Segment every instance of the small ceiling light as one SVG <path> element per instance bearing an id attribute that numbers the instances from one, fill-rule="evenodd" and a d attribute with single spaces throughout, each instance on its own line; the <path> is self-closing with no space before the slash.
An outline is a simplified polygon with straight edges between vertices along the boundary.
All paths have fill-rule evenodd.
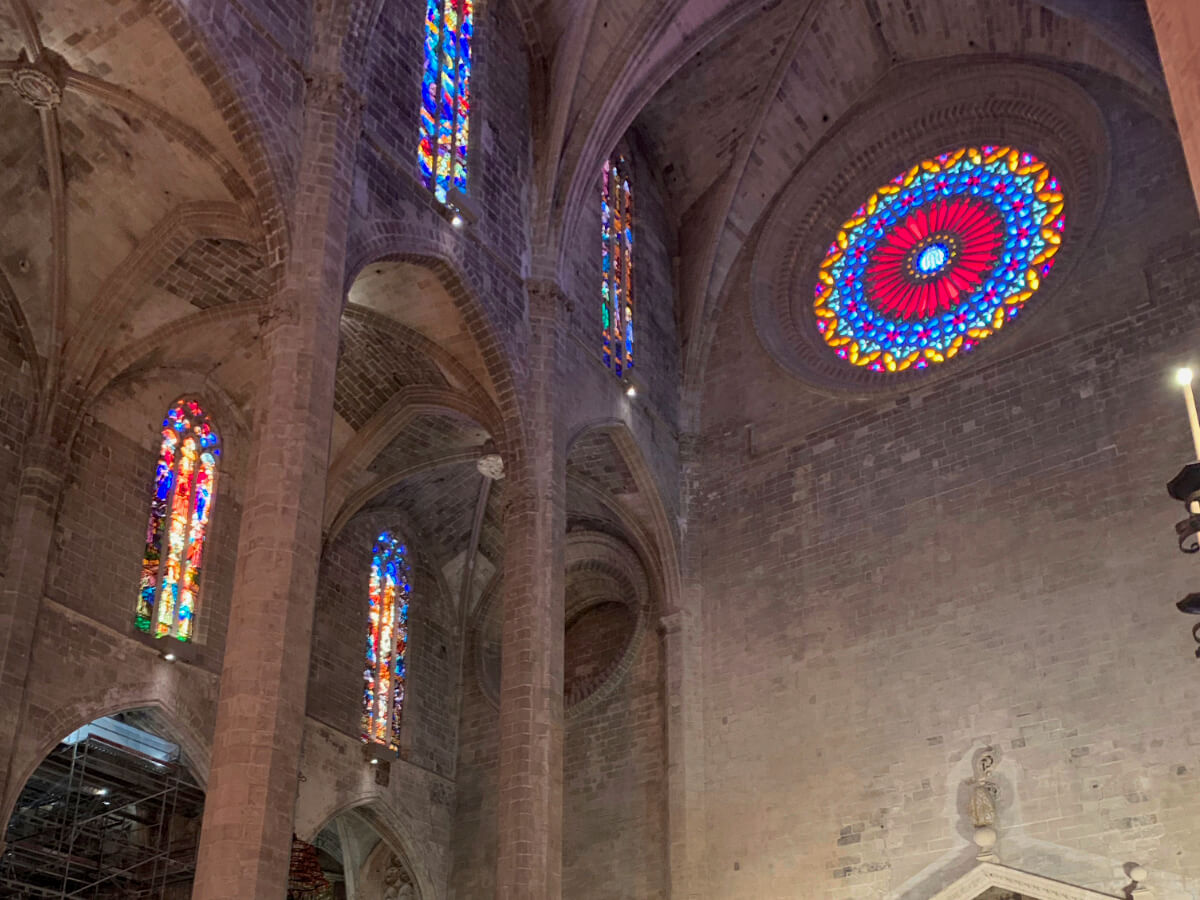
<path id="1" fill-rule="evenodd" d="M 629 384 L 626 388 L 625 392 L 626 396 L 632 399 L 637 397 L 637 390 L 635 385 Z"/>
<path id="2" fill-rule="evenodd" d="M 168 652 L 163 655 L 164 660 L 168 662 L 172 662 L 176 661 L 177 657 L 173 652 Z"/>
<path id="3" fill-rule="evenodd" d="M 452 227 L 459 228 L 463 226 L 464 222 L 463 218 L 459 213 L 455 212 L 451 220 Z"/>
<path id="4" fill-rule="evenodd" d="M 95 795 L 102 797 L 107 796 L 109 792 L 107 788 L 99 788 L 95 790 Z"/>
<path id="5" fill-rule="evenodd" d="M 1193 374 L 1191 369 L 1187 367 L 1180 367 L 1176 373 L 1176 380 L 1179 385 L 1184 386 L 1191 384 L 1193 378 Z"/>

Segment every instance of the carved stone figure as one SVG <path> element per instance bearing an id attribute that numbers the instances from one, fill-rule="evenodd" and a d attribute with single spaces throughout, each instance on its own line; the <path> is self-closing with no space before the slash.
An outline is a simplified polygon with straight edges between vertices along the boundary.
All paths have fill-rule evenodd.
<path id="1" fill-rule="evenodd" d="M 972 782 L 970 799 L 968 805 L 968 814 L 975 827 L 995 826 L 996 821 L 996 803 L 998 795 L 998 787 L 990 778 L 991 771 L 995 764 L 995 759 L 992 753 L 986 752 L 979 757 L 975 767 L 975 777 Z"/>
<path id="2" fill-rule="evenodd" d="M 407 872 L 398 859 L 392 857 L 384 877 L 384 900 L 415 900 L 415 890 L 409 879 Z"/>

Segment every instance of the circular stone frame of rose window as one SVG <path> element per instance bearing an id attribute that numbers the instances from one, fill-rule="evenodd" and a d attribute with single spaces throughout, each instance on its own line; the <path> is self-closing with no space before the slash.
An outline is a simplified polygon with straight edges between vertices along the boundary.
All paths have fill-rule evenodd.
<path id="1" fill-rule="evenodd" d="M 787 184 L 765 222 L 753 258 L 751 301 L 755 329 L 764 347 L 787 371 L 813 386 L 834 393 L 872 394 L 913 387 L 961 370 L 962 360 L 986 358 L 1023 331 L 1068 279 L 1097 227 L 1109 186 L 1110 144 L 1102 113 L 1090 95 L 1071 78 L 1038 66 L 998 62 L 972 65 L 916 64 L 910 68 L 924 87 L 904 88 L 865 108 L 814 152 Z M 915 165 L 940 154 L 983 144 L 1006 146 L 1033 154 L 1045 162 L 1062 186 L 1066 204 L 1066 226 L 1054 269 L 1027 303 L 1020 320 L 982 342 L 968 354 L 925 369 L 879 374 L 840 359 L 817 331 L 812 295 L 820 264 L 843 223 L 879 187 Z M 881 132 L 880 122 L 904 122 Z"/>

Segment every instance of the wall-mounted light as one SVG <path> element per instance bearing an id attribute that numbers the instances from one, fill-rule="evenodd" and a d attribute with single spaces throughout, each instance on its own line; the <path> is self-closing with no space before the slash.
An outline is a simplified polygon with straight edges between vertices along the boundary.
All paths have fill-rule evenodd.
<path id="1" fill-rule="evenodd" d="M 480 220 L 480 211 L 472 199 L 456 188 L 451 188 L 447 194 L 444 208 L 453 227 L 462 228 L 468 225 L 474 225 Z"/>
<path id="2" fill-rule="evenodd" d="M 628 384 L 625 390 L 625 394 L 628 398 L 632 399 L 636 398 L 637 394 L 637 390 L 635 385 L 631 383 L 632 384 Z"/>
<path id="3" fill-rule="evenodd" d="M 1175 374 L 1175 382 L 1182 388 L 1193 445 L 1195 461 L 1187 463 L 1167 485 L 1169 497 L 1184 504 L 1188 516 L 1175 525 L 1179 547 L 1182 552 L 1191 554 L 1200 552 L 1200 421 L 1192 388 L 1193 372 L 1189 367 L 1180 367 Z M 1191 615 L 1200 615 L 1200 593 L 1192 593 L 1176 603 L 1178 611 Z M 1200 644 L 1200 622 L 1193 629 L 1193 638 Z M 1200 645 L 1195 651 L 1196 658 L 1200 658 Z"/>
<path id="4" fill-rule="evenodd" d="M 176 662 L 177 658 L 176 654 L 172 652 L 167 652 L 163 654 L 163 659 L 168 662 Z"/>

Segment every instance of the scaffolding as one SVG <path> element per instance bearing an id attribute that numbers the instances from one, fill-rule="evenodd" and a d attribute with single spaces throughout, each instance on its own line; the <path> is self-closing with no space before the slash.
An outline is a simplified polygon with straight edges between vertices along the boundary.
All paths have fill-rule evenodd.
<path id="1" fill-rule="evenodd" d="M 79 898 L 83 900 L 168 900 L 190 896 L 203 794 L 178 760 L 135 749 L 111 733 L 82 731 L 57 747 L 42 763 L 23 790 L 7 830 L 5 851 L 0 861 L 0 896 L 17 900 Z"/>

